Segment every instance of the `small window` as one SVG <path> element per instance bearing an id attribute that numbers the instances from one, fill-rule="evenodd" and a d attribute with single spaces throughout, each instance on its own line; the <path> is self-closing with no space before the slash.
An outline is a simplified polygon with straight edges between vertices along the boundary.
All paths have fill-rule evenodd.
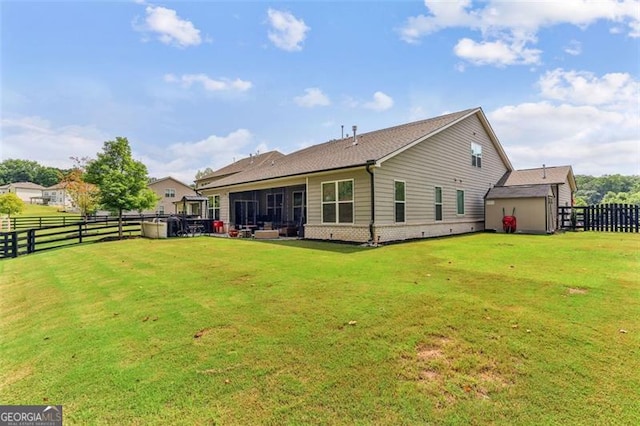
<path id="1" fill-rule="evenodd" d="M 443 219 L 442 193 L 442 188 L 440 187 L 435 187 L 435 220 L 438 221 L 442 221 Z"/>
<path id="2" fill-rule="evenodd" d="M 165 188 L 165 198 L 175 198 L 175 189 L 171 188 L 167 188 L 166 190 Z"/>
<path id="3" fill-rule="evenodd" d="M 405 198 L 406 196 L 405 185 L 406 185 L 404 181 L 394 181 L 395 189 L 395 194 L 394 198 L 395 204 L 395 222 L 405 222 L 405 206 L 406 202 Z"/>
<path id="4" fill-rule="evenodd" d="M 165 210 L 163 205 L 159 205 L 161 206 L 158 206 L 158 213 L 159 215 L 163 215 L 165 214 Z"/>
<path id="5" fill-rule="evenodd" d="M 353 180 L 343 180 L 345 181 L 322 182 L 322 223 L 353 223 Z"/>
<path id="6" fill-rule="evenodd" d="M 481 168 L 482 158 L 482 146 L 478 144 L 474 143 L 471 143 L 471 148 L 472 166 L 474 167 Z"/>
<path id="7" fill-rule="evenodd" d="M 464 191 L 462 190 L 457 190 L 457 214 L 459 215 L 463 215 L 465 214 Z"/>

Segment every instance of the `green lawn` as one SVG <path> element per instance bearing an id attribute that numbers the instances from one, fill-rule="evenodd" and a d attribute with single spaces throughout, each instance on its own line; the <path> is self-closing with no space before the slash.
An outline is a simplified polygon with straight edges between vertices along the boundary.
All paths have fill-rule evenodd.
<path id="1" fill-rule="evenodd" d="M 640 424 L 640 236 L 631 234 L 568 233 L 552 236 L 480 234 L 391 245 L 375 249 L 319 242 L 266 242 L 205 237 L 164 240 L 139 239 L 78 246 L 0 261 L 0 404 L 63 404 L 66 424 L 428 424 Z"/>

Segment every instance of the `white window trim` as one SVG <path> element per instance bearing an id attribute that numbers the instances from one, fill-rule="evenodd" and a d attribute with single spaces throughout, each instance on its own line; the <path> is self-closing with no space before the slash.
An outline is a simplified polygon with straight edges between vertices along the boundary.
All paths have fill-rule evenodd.
<path id="1" fill-rule="evenodd" d="M 176 198 L 176 190 L 173 188 L 165 188 L 164 193 L 164 198 Z M 173 196 L 169 195 L 170 193 L 171 190 L 173 192 Z"/>
<path id="2" fill-rule="evenodd" d="M 456 199 L 455 197 L 456 203 L 456 216 L 460 217 L 464 217 L 466 214 L 466 197 L 465 190 L 461 188 L 456 188 Z M 461 191 L 463 195 L 463 203 L 462 207 L 463 213 L 459 213 L 458 204 L 458 191 Z"/>
<path id="3" fill-rule="evenodd" d="M 405 180 L 394 180 L 393 188 L 394 198 L 394 223 L 398 223 L 403 224 L 407 222 L 406 200 L 407 196 L 407 185 Z M 400 201 L 396 200 L 396 183 L 401 181 L 404 185 L 404 201 Z M 396 212 L 396 203 L 400 203 L 404 204 L 404 220 L 402 221 L 397 221 Z"/>
<path id="4" fill-rule="evenodd" d="M 444 205 L 443 201 L 444 195 L 443 187 L 439 186 L 434 186 L 434 221 L 437 222 L 443 222 L 444 220 L 444 209 L 443 205 Z M 439 220 L 437 217 L 437 208 L 438 204 L 440 207 L 441 213 L 441 217 Z M 438 187 L 440 190 L 440 202 L 437 201 L 437 191 Z"/>
<path id="5" fill-rule="evenodd" d="M 325 225 L 353 225 L 355 222 L 355 184 L 354 179 L 339 179 L 341 180 L 328 181 L 324 181 L 320 183 L 320 196 L 321 200 L 320 209 L 320 214 L 321 224 Z M 339 205 L 340 203 L 339 198 L 338 183 L 350 181 L 352 182 L 352 197 L 351 201 L 352 207 L 352 222 L 339 222 Z M 325 222 L 324 220 L 323 209 L 325 204 L 335 204 L 336 211 L 335 222 Z M 323 186 L 329 183 L 333 183 L 335 186 L 335 201 L 325 202 L 323 198 Z M 346 203 L 344 200 L 342 203 Z"/>

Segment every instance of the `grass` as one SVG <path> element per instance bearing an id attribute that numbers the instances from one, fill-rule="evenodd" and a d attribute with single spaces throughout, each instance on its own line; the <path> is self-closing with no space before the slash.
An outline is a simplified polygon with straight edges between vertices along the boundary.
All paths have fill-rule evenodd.
<path id="1" fill-rule="evenodd" d="M 140 239 L 72 247 L 0 262 L 0 400 L 4 404 L 62 404 L 67 424 L 212 424 L 416 424 L 639 424 L 640 414 L 637 391 L 640 387 L 640 237 L 628 234 L 569 233 L 553 236 L 478 234 L 460 237 L 407 243 L 372 249 L 319 242 L 264 242 L 203 237 L 165 240 Z"/>
<path id="2" fill-rule="evenodd" d="M 77 213 L 73 213 L 63 212 L 59 210 L 63 207 L 55 206 L 47 206 L 39 204 L 35 204 L 25 203 L 23 211 L 15 217 L 25 217 L 36 216 L 40 217 L 49 216 L 65 216 L 72 215 L 77 216 Z"/>

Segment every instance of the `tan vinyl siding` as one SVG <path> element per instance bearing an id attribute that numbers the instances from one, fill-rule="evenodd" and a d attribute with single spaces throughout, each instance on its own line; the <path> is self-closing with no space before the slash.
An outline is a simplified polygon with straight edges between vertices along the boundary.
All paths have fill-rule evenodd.
<path id="1" fill-rule="evenodd" d="M 567 180 L 563 185 L 559 185 L 558 206 L 572 206 L 572 194 L 570 185 Z"/>
<path id="2" fill-rule="evenodd" d="M 484 215 L 484 195 L 504 174 L 507 170 L 484 127 L 475 114 L 468 118 L 385 162 L 375 172 L 376 204 L 376 225 L 392 224 L 394 219 L 394 180 L 406 180 L 406 224 L 425 223 L 435 223 L 435 186 L 442 187 L 443 221 L 448 222 L 476 220 L 482 220 Z M 471 162 L 471 142 L 482 145 L 482 168 L 474 167 Z M 465 215 L 457 215 L 456 205 L 456 190 L 465 190 Z"/>
<path id="3" fill-rule="evenodd" d="M 506 199 L 488 200 L 486 207 L 486 220 L 485 229 L 503 232 L 502 217 L 503 219 L 503 210 L 506 215 L 512 215 L 515 211 L 515 215 L 517 222 L 517 232 L 522 233 L 546 233 L 548 229 L 553 229 L 554 223 L 546 223 L 545 216 L 547 213 L 547 198 L 543 197 L 537 198 L 524 198 Z"/>
<path id="4" fill-rule="evenodd" d="M 370 185 L 369 176 L 364 167 L 359 170 L 354 170 L 329 174 L 324 174 L 320 176 L 309 177 L 307 189 L 308 193 L 307 220 L 307 224 L 322 224 L 321 186 L 322 182 L 328 182 L 353 179 L 354 183 L 354 224 L 368 224 L 370 220 Z"/>

